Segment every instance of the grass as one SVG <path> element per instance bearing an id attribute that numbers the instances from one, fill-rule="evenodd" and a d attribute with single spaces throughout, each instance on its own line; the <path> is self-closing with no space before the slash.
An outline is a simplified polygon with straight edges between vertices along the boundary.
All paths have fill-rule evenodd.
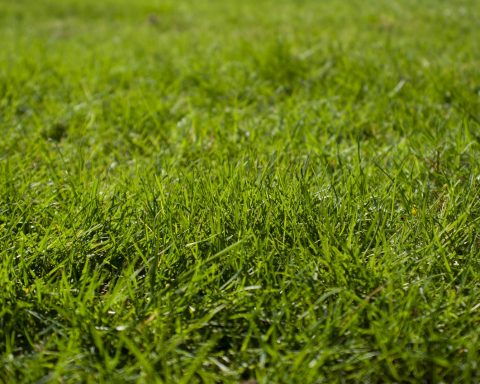
<path id="1" fill-rule="evenodd" d="M 368 2 L 331 0 L 151 1 L 0 0 L 0 304 L 0 379 L 5 382 L 312 383 L 353 382 L 480 383 L 480 285 L 480 50 L 478 36 L 480 13 L 476 0 L 377 0 Z"/>

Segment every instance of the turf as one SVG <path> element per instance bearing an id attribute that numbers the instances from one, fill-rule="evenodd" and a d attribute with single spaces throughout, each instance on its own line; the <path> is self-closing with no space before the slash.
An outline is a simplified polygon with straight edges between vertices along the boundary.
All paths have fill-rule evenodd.
<path id="1" fill-rule="evenodd" d="M 480 13 L 477 0 L 318 1 L 256 0 L 154 1 L 0 0 L 0 379 L 5 382 L 296 383 L 403 382 L 407 383 L 480 382 L 480 285 L 480 46 L 478 36 Z"/>

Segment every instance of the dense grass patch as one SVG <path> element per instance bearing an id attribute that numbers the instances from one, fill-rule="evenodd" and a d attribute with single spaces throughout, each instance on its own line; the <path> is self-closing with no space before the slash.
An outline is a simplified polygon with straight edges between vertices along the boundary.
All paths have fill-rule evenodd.
<path id="1" fill-rule="evenodd" d="M 480 49 L 478 36 L 480 13 L 476 0 L 274 1 L 148 1 L 0 0 L 0 327 L 0 378 L 6 382 L 233 382 L 283 383 L 378 382 L 478 382 L 480 307 Z"/>

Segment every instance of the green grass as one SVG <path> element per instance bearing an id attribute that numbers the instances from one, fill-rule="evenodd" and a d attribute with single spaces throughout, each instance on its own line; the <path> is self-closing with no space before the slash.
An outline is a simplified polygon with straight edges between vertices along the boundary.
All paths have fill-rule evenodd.
<path id="1" fill-rule="evenodd" d="M 319 1 L 256 0 L 154 1 L 0 0 L 0 380 L 5 382 L 294 383 L 404 382 L 409 383 L 480 383 L 480 195 L 480 9 L 476 0 Z"/>

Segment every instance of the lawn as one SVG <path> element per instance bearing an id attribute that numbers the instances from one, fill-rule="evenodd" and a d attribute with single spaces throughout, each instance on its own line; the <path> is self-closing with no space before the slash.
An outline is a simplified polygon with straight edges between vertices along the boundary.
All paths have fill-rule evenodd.
<path id="1" fill-rule="evenodd" d="M 0 0 L 0 382 L 173 383 L 476 383 L 480 382 L 480 10 L 478 0 L 228 0 L 135 0 Z"/>

